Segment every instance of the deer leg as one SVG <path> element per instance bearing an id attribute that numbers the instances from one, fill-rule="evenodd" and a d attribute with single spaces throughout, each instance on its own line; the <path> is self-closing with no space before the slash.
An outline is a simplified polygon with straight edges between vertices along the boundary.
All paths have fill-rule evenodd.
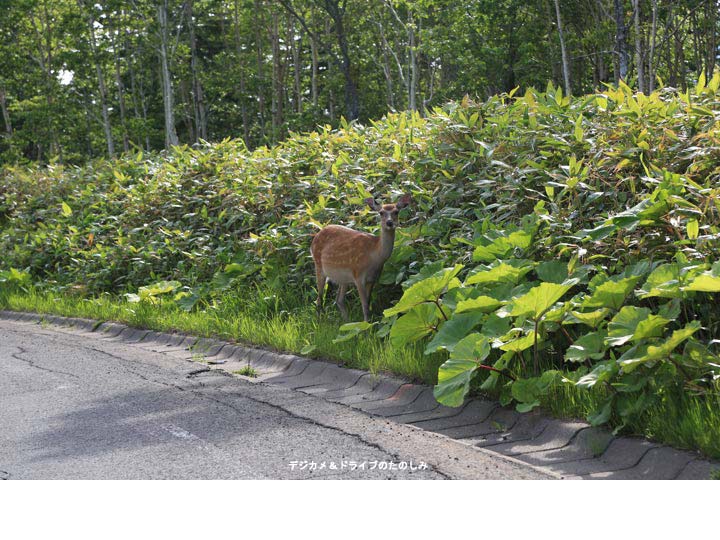
<path id="1" fill-rule="evenodd" d="M 347 320 L 348 316 L 347 309 L 345 305 L 345 297 L 347 290 L 348 286 L 346 284 L 342 284 L 338 286 L 337 298 L 336 299 L 336 304 L 341 313 L 343 320 Z"/>
<path id="2" fill-rule="evenodd" d="M 369 322 L 369 291 L 366 285 L 363 281 L 358 279 L 355 282 L 360 298 L 362 304 L 363 314 L 365 322 Z"/>
<path id="3" fill-rule="evenodd" d="M 317 271 L 316 275 L 317 279 L 318 294 L 317 303 L 317 309 L 318 315 L 322 308 L 326 285 L 327 278 L 321 271 Z"/>

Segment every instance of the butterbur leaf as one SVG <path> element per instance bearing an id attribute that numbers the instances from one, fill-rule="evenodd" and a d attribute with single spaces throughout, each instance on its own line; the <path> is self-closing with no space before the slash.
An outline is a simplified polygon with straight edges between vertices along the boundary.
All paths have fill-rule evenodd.
<path id="1" fill-rule="evenodd" d="M 528 316 L 534 320 L 539 320 L 545 312 L 551 308 L 576 282 L 573 279 L 563 284 L 547 283 L 542 283 L 538 286 L 533 288 L 526 294 L 514 300 L 512 305 L 512 309 L 509 314 L 516 317 L 521 316 Z"/>
<path id="2" fill-rule="evenodd" d="M 618 363 L 622 366 L 625 372 L 631 372 L 639 365 L 668 358 L 675 348 L 695 333 L 701 326 L 697 320 L 687 324 L 684 328 L 674 331 L 672 335 L 666 340 L 658 345 L 641 345 L 633 347 L 624 354 L 618 359 Z"/>
<path id="3" fill-rule="evenodd" d="M 528 349 L 534 345 L 535 339 L 535 332 L 531 330 L 527 335 L 515 340 L 511 341 L 500 346 L 500 349 L 504 351 L 510 351 L 518 353 Z"/>
<path id="4" fill-rule="evenodd" d="M 390 339 L 393 346 L 400 347 L 423 338 L 431 333 L 434 329 L 440 316 L 438 308 L 433 304 L 422 304 L 414 307 L 407 313 L 397 319 L 390 332 Z"/>
<path id="5" fill-rule="evenodd" d="M 495 266 L 489 267 L 482 266 L 467 277 L 464 283 L 466 286 L 476 284 L 487 284 L 506 283 L 517 284 L 523 276 L 529 272 L 533 267 L 529 261 L 520 260 L 511 262 L 507 261 L 503 262 Z"/>
<path id="6" fill-rule="evenodd" d="M 488 313 L 493 311 L 504 304 L 504 302 L 488 296 L 479 296 L 478 298 L 463 300 L 457 303 L 456 313 L 461 313 L 465 312 L 476 311 L 484 313 Z"/>
<path id="7" fill-rule="evenodd" d="M 568 263 L 566 262 L 553 260 L 544 262 L 538 265 L 535 270 L 540 280 L 553 283 L 562 284 L 568 277 Z"/>
<path id="8" fill-rule="evenodd" d="M 478 365 L 476 361 L 451 358 L 441 365 L 438 372 L 438 384 L 434 387 L 433 394 L 436 400 L 443 405 L 450 407 L 458 407 L 462 405 L 469 390 L 470 383 Z"/>
<path id="9" fill-rule="evenodd" d="M 583 362 L 589 359 L 596 360 L 602 359 L 605 355 L 606 350 L 605 343 L 606 333 L 603 329 L 598 331 L 586 334 L 575 341 L 566 351 L 565 358 L 565 362 Z"/>
<path id="10" fill-rule="evenodd" d="M 170 293 L 181 287 L 181 283 L 177 281 L 161 281 L 150 285 L 139 288 L 138 293 L 141 299 L 144 299 Z"/>
<path id="11" fill-rule="evenodd" d="M 663 329 L 671 321 L 659 315 L 652 315 L 648 308 L 640 308 L 632 306 L 624 306 L 608 324 L 608 336 L 607 341 L 608 345 L 615 347 L 623 345 L 629 341 L 637 342 L 643 339 L 662 336 Z"/>
<path id="12" fill-rule="evenodd" d="M 720 276 L 716 276 L 709 272 L 705 272 L 695 277 L 691 283 L 682 290 L 688 291 L 709 292 L 720 292 Z"/>
<path id="13" fill-rule="evenodd" d="M 491 262 L 506 256 L 515 248 L 526 249 L 529 247 L 532 241 L 532 236 L 529 232 L 523 231 L 516 231 L 506 236 L 500 237 L 494 240 L 490 243 L 486 245 L 476 247 L 473 253 L 473 261 Z"/>
<path id="14" fill-rule="evenodd" d="M 515 408 L 520 412 L 528 412 L 540 404 L 540 400 L 556 380 L 560 374 L 557 370 L 549 370 L 544 372 L 541 376 L 525 379 L 520 379 L 513 382 L 511 390 L 512 397 L 520 403 Z"/>
<path id="15" fill-rule="evenodd" d="M 640 279 L 638 276 L 624 278 L 619 280 L 609 280 L 597 286 L 591 296 L 584 298 L 583 307 L 594 308 L 610 308 L 618 311 L 624 303 L 626 298 Z"/>
<path id="16" fill-rule="evenodd" d="M 614 398 L 610 397 L 594 412 L 588 415 L 587 418 L 588 422 L 593 426 L 597 426 L 601 425 L 605 423 L 610 419 L 612 412 L 612 407 Z"/>
<path id="17" fill-rule="evenodd" d="M 457 313 L 449 320 L 444 322 L 437 333 L 425 349 L 425 354 L 430 354 L 442 349 L 452 352 L 460 340 L 467 336 L 469 332 L 485 318 L 484 313 L 468 313 L 459 315 Z"/>
<path id="18" fill-rule="evenodd" d="M 488 337 L 479 333 L 471 333 L 457 343 L 450 354 L 450 358 L 461 359 L 471 359 L 479 363 L 486 359 L 491 350 L 490 343 Z"/>
<path id="19" fill-rule="evenodd" d="M 637 296 L 641 298 L 653 297 L 672 298 L 679 298 L 683 295 L 680 286 L 680 269 L 677 263 L 661 264 L 651 272 L 641 289 L 637 292 Z"/>
<path id="20" fill-rule="evenodd" d="M 594 366 L 593 370 L 589 373 L 581 377 L 575 384 L 577 386 L 583 388 L 593 388 L 596 384 L 610 381 L 618 373 L 618 366 L 614 360 L 609 360 L 601 362 Z"/>
<path id="21" fill-rule="evenodd" d="M 430 301 L 436 301 L 447 289 L 460 286 L 460 282 L 456 278 L 457 274 L 462 270 L 463 265 L 456 265 L 452 268 L 447 268 L 440 271 L 428 278 L 422 280 L 415 283 L 406 290 L 398 303 L 394 306 L 384 311 L 384 316 L 387 317 L 407 311 L 420 304 Z"/>
<path id="22" fill-rule="evenodd" d="M 563 323 L 567 325 L 572 324 L 584 324 L 593 328 L 597 328 L 600 323 L 605 320 L 605 319 L 610 312 L 610 310 L 606 308 L 601 309 L 588 312 L 571 311 Z"/>

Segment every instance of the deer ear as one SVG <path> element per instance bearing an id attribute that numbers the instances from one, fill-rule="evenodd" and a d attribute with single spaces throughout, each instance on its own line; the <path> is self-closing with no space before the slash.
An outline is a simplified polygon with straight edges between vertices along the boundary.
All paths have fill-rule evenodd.
<path id="1" fill-rule="evenodd" d="M 364 201 L 371 209 L 376 211 L 378 210 L 378 206 L 376 202 L 373 198 L 366 198 Z"/>
<path id="2" fill-rule="evenodd" d="M 404 194 L 404 195 L 400 197 L 400 198 L 396 204 L 397 209 L 401 209 L 409 205 L 412 199 L 412 198 L 411 194 Z"/>

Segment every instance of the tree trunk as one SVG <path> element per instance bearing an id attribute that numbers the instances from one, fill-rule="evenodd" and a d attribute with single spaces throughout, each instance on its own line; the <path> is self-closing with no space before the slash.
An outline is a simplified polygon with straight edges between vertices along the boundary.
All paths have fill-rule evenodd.
<path id="1" fill-rule="evenodd" d="M 118 92 L 118 97 L 120 117 L 123 139 L 123 152 L 129 152 L 129 137 L 127 127 L 125 93 L 125 88 L 123 83 L 121 74 L 120 57 L 117 47 L 117 30 L 110 32 L 112 42 L 112 46 L 114 54 L 115 74 L 116 84 Z"/>
<path id="2" fill-rule="evenodd" d="M 291 18 L 290 25 L 290 40 L 293 63 L 294 84 L 295 98 L 295 111 L 298 113 L 302 113 L 303 109 L 303 100 L 301 78 L 301 72 L 302 68 L 301 63 L 301 57 L 300 53 L 302 40 L 302 30 L 297 30 L 299 36 L 296 40 L 296 28 L 293 20 Z"/>
<path id="3" fill-rule="evenodd" d="M 94 6 L 88 6 L 81 0 L 80 3 L 81 8 L 87 10 L 89 35 L 89 42 L 95 66 L 99 89 L 103 128 L 106 140 L 108 154 L 110 158 L 115 158 L 115 153 L 114 144 L 109 116 L 109 112 L 107 100 L 107 90 L 105 82 L 104 73 L 98 55 L 95 31 L 95 19 L 93 13 Z"/>
<path id="4" fill-rule="evenodd" d="M 170 59 L 168 25 L 168 0 L 165 0 L 158 5 L 158 19 L 160 27 L 160 47 L 159 51 L 163 101 L 165 125 L 165 145 L 166 149 L 179 144 L 179 140 L 177 134 L 175 126 L 174 107 L 174 100 L 170 69 L 169 70 Z"/>
<path id="5" fill-rule="evenodd" d="M 643 45 L 643 38 L 640 25 L 641 8 L 639 0 L 632 0 L 633 10 L 634 25 L 635 41 L 635 58 L 637 69 L 638 91 L 645 94 L 645 73 Z"/>
<path id="6" fill-rule="evenodd" d="M 408 103 L 410 111 L 417 111 L 417 95 L 419 76 L 419 71 L 416 50 L 416 36 L 414 18 L 411 10 L 410 12 L 410 18 L 407 27 L 409 51 L 409 68 L 410 70 Z"/>
<path id="7" fill-rule="evenodd" d="M 257 83 L 256 87 L 258 103 L 258 111 L 260 119 L 260 128 L 262 137 L 265 138 L 265 124 L 266 120 L 265 99 L 264 86 L 265 88 L 264 73 L 264 66 L 262 44 L 262 30 L 263 26 L 262 9 L 262 0 L 254 0 L 254 19 L 256 46 L 256 55 L 257 65 L 256 69 L 257 75 Z"/>
<path id="8" fill-rule="evenodd" d="M 616 84 L 620 80 L 625 80 L 628 72 L 629 57 L 627 43 L 627 27 L 624 20 L 624 11 L 623 0 L 614 0 L 614 11 L 616 27 L 615 53 L 616 57 L 617 67 L 615 75 L 616 79 Z"/>
<path id="9" fill-rule="evenodd" d="M 318 107 L 318 67 L 319 63 L 318 54 L 318 43 L 314 35 L 310 36 L 311 56 L 311 61 L 312 65 L 311 70 L 311 97 L 314 109 Z"/>
<path id="10" fill-rule="evenodd" d="M 271 40 L 273 64 L 272 77 L 272 85 L 271 106 L 272 118 L 273 140 L 278 140 L 280 136 L 280 130 L 282 125 L 283 115 L 283 91 L 281 63 L 281 59 L 278 15 L 277 12 L 273 12 L 271 18 Z"/>
<path id="11" fill-rule="evenodd" d="M 652 93 L 655 88 L 655 58 L 657 34 L 657 22 L 658 0 L 652 0 L 652 24 L 650 40 L 650 48 L 647 65 L 648 69 L 647 76 L 647 87 L 648 93 Z"/>
<path id="12" fill-rule="evenodd" d="M 206 110 L 204 99 L 204 92 L 200 81 L 197 48 L 197 41 L 195 33 L 195 26 L 193 16 L 193 0 L 186 0 L 185 4 L 188 23 L 191 57 L 192 88 L 193 108 L 193 113 L 195 125 L 195 142 L 197 143 L 199 139 L 207 140 L 208 136 Z"/>
<path id="13" fill-rule="evenodd" d="M 562 64 L 563 68 L 563 74 L 565 93 L 568 97 L 572 92 L 570 78 L 570 71 L 568 58 L 566 49 L 561 16 L 559 4 L 559 0 L 554 0 L 554 1 L 559 38 L 561 47 Z"/>
<path id="14" fill-rule="evenodd" d="M 11 120 L 7 106 L 6 99 L 6 92 L 4 87 L 0 87 L 0 108 L 2 109 L 2 113 L 5 126 L 5 131 L 8 136 L 11 136 L 13 132 Z"/>
<path id="15" fill-rule="evenodd" d="M 246 146 L 249 146 L 249 122 L 246 99 L 246 88 L 245 69 L 242 60 L 243 55 L 241 34 L 240 30 L 239 5 L 238 0 L 234 0 L 234 32 L 236 52 L 240 75 L 239 98 L 241 109 L 241 114 L 243 126 L 243 139 Z"/>
<path id="16" fill-rule="evenodd" d="M 324 5 L 326 10 L 332 19 L 334 24 L 334 28 L 341 54 L 340 67 L 345 83 L 344 87 L 346 115 L 348 120 L 356 120 L 359 116 L 360 107 L 358 89 L 352 73 L 352 66 L 346 32 L 344 24 L 345 0 L 325 0 Z"/>

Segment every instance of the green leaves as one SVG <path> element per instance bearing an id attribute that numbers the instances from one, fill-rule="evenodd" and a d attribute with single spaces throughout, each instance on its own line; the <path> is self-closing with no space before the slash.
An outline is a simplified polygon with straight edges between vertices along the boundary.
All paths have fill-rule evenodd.
<path id="1" fill-rule="evenodd" d="M 491 350 L 488 338 L 478 333 L 471 333 L 458 343 L 451 354 L 450 359 L 441 366 L 438 373 L 438 382 L 433 391 L 436 400 L 446 406 L 455 407 L 461 406 L 469 390 L 471 379 L 479 365 L 486 359 Z"/>
<path id="2" fill-rule="evenodd" d="M 532 289 L 526 294 L 514 300 L 512 304 L 511 316 L 527 316 L 534 320 L 539 320 L 545 312 L 551 308 L 576 282 L 572 281 L 564 284 L 546 283 L 542 283 Z"/>
<path id="3" fill-rule="evenodd" d="M 623 345 L 629 341 L 637 342 L 644 339 L 661 336 L 665 327 L 671 321 L 659 315 L 652 315 L 650 310 L 646 308 L 639 308 L 632 306 L 624 306 L 610 322 L 608 326 L 608 345 L 615 347 Z"/>
<path id="4" fill-rule="evenodd" d="M 408 312 L 397 319 L 390 332 L 390 339 L 394 347 L 401 347 L 409 343 L 419 340 L 428 335 L 436 329 L 440 314 L 439 309 L 434 304 L 418 304 L 411 308 Z"/>
<path id="5" fill-rule="evenodd" d="M 679 345 L 699 330 L 701 326 L 699 322 L 694 321 L 687 324 L 684 328 L 674 331 L 670 338 L 657 345 L 642 345 L 634 347 L 621 356 L 618 361 L 626 372 L 630 372 L 638 367 L 639 365 L 668 358 L 675 349 Z"/>
<path id="6" fill-rule="evenodd" d="M 404 293 L 400 300 L 395 306 L 384 311 L 384 316 L 389 317 L 407 311 L 420 304 L 431 301 L 436 301 L 449 289 L 460 286 L 460 282 L 456 278 L 457 274 L 462 270 L 463 265 L 455 265 L 454 267 L 441 270 L 432 276 L 417 282 L 410 286 Z"/>
<path id="7" fill-rule="evenodd" d="M 616 280 L 609 280 L 597 286 L 591 296 L 586 298 L 583 303 L 583 307 L 590 308 L 610 308 L 618 311 L 640 278 L 636 276 L 632 276 Z"/>
<path id="8" fill-rule="evenodd" d="M 565 354 L 565 362 L 584 362 L 588 360 L 599 360 L 605 357 L 606 350 L 605 339 L 607 335 L 603 329 L 599 331 L 586 334 L 578 339 L 571 345 L 568 348 Z"/>
<path id="9" fill-rule="evenodd" d="M 449 320 L 444 322 L 435 336 L 425 349 L 425 354 L 431 354 L 440 350 L 446 350 L 451 353 L 458 342 L 468 335 L 470 331 L 486 318 L 483 313 L 466 313 L 458 315 L 456 310 L 455 315 Z"/>
<path id="10" fill-rule="evenodd" d="M 485 267 L 481 266 L 467 277 L 464 284 L 466 286 L 477 284 L 488 285 L 486 284 L 503 283 L 517 284 L 523 276 L 532 270 L 532 264 L 528 261 L 520 260 L 501 262 L 495 266 Z"/>
<path id="11" fill-rule="evenodd" d="M 540 405 L 540 400 L 561 374 L 555 370 L 548 370 L 538 377 L 518 380 L 513 382 L 511 390 L 512 397 L 519 402 L 516 407 L 519 412 L 527 412 Z"/>

